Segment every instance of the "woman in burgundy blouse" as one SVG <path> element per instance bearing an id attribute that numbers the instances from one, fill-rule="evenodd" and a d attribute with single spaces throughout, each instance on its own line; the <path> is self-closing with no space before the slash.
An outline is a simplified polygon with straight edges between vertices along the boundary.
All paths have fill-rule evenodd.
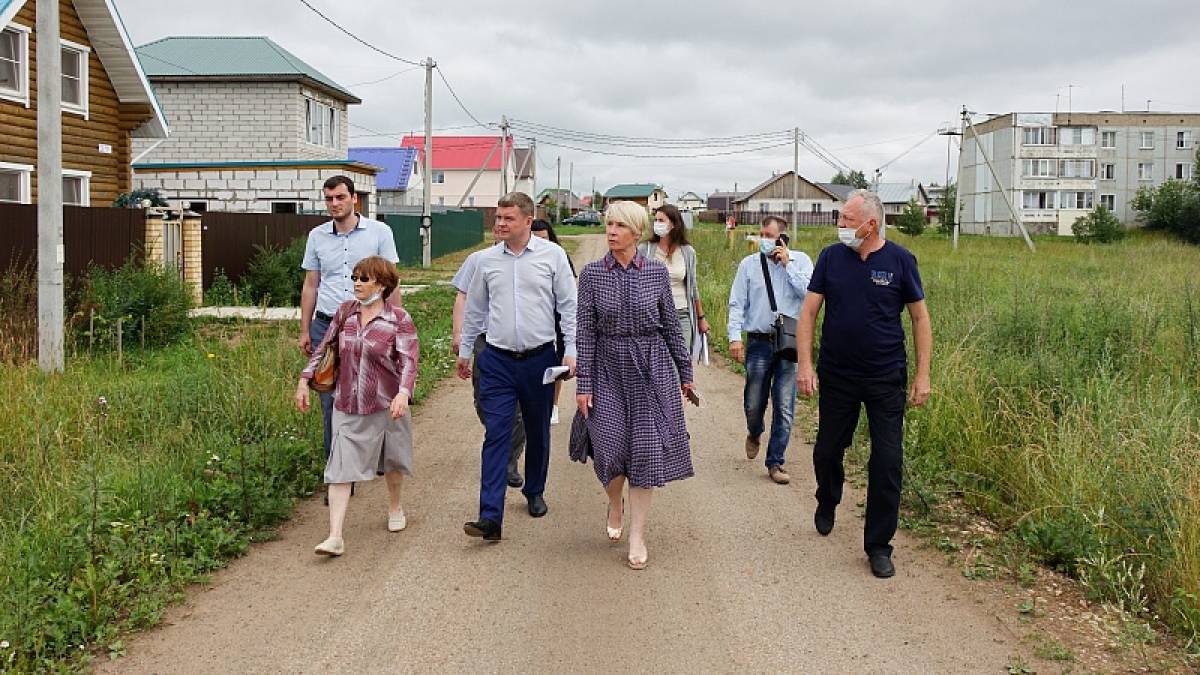
<path id="1" fill-rule="evenodd" d="M 320 346 L 313 350 L 313 356 L 302 373 L 294 396 L 298 410 L 307 411 L 310 403 L 308 383 L 328 342 L 338 339 L 339 361 L 332 426 L 333 438 L 324 478 L 329 487 L 329 537 L 314 549 L 318 555 L 338 556 L 344 552 L 343 524 L 353 482 L 372 480 L 377 473 L 385 476 L 390 498 L 387 530 L 395 532 L 405 529 L 406 521 L 400 502 L 403 475 L 411 475 L 412 437 L 409 404 L 415 385 L 418 361 L 418 340 L 412 318 L 400 307 L 384 301 L 400 282 L 394 263 L 374 255 L 357 262 L 352 273 L 355 299 L 340 305 Z"/>
<path id="2" fill-rule="evenodd" d="M 606 230 L 609 252 L 603 259 L 586 265 L 579 276 L 577 327 L 578 366 L 577 413 L 571 430 L 571 458 L 585 462 L 590 452 L 596 474 L 608 494 L 607 533 L 611 541 L 620 541 L 624 514 L 623 487 L 628 482 L 631 513 L 628 564 L 631 569 L 644 569 L 649 559 L 643 533 L 650 506 L 652 489 L 694 475 L 682 404 L 682 394 L 693 390 L 692 368 L 675 308 L 667 267 L 638 253 L 636 246 L 649 222 L 645 207 L 630 201 L 611 202 L 606 212 Z"/>

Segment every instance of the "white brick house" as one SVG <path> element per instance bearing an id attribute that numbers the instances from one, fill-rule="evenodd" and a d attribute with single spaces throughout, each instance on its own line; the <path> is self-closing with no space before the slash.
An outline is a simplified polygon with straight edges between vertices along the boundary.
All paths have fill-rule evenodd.
<path id="1" fill-rule="evenodd" d="M 348 160 L 348 106 L 361 100 L 266 37 L 171 37 L 141 46 L 136 50 L 174 132 L 165 142 L 138 142 L 134 148 L 134 187 L 158 188 L 171 203 L 189 202 L 195 210 L 290 212 L 323 210 L 320 186 L 329 175 L 346 174 L 354 180 L 363 213 L 376 212 L 375 167 Z"/>

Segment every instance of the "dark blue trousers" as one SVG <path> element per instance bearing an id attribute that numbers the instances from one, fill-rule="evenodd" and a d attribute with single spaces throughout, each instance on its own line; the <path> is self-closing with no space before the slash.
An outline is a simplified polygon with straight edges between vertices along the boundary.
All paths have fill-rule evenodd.
<path id="1" fill-rule="evenodd" d="M 325 392 L 318 395 L 322 409 L 323 431 L 323 447 L 327 461 L 331 453 L 332 425 L 332 415 L 334 408 L 334 392 Z M 330 326 L 330 321 L 314 316 L 310 324 L 309 334 L 313 350 L 316 350 L 320 343 L 324 338 Z"/>
<path id="2" fill-rule="evenodd" d="M 480 498 L 480 518 L 502 523 L 507 485 L 507 469 L 511 449 L 514 421 L 518 405 L 524 421 L 526 441 L 525 464 L 525 483 L 522 491 L 528 498 L 544 493 L 549 461 L 549 420 L 553 397 L 553 385 L 542 385 L 542 377 L 545 369 L 558 364 L 553 348 L 525 359 L 518 359 L 488 346 L 477 358 L 475 364 L 480 376 L 480 404 L 485 421 L 485 436 L 483 445 Z"/>

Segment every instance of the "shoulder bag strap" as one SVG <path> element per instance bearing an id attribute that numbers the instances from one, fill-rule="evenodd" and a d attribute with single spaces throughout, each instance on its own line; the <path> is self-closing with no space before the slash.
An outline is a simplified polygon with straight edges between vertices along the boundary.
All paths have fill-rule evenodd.
<path id="1" fill-rule="evenodd" d="M 765 255 L 760 252 L 760 261 L 767 290 L 769 302 L 772 312 L 773 313 L 777 314 L 778 312 L 777 306 L 773 290 L 773 286 L 768 267 L 767 259 Z"/>

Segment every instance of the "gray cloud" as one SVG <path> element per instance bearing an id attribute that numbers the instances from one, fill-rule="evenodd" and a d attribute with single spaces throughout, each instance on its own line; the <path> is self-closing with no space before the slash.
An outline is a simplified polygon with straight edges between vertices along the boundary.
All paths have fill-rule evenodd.
<path id="1" fill-rule="evenodd" d="M 329 0 L 311 1 L 368 41 L 413 60 L 432 55 L 467 106 L 484 122 L 498 122 L 500 115 L 587 132 L 668 139 L 740 135 L 799 127 L 849 164 L 868 173 L 956 116 L 961 104 L 979 112 L 1066 109 L 1069 83 L 1073 109 L 1119 109 L 1122 82 L 1129 109 L 1141 109 L 1149 97 L 1155 109 L 1200 109 L 1194 30 L 1200 18 L 1200 4 L 1165 0 L 1050 3 L 1029 1 L 965 4 L 940 0 L 917 3 L 870 1 L 853 3 L 697 2 L 685 4 L 619 0 L 604 2 L 453 2 L 422 4 L 375 0 L 336 4 Z M 216 0 L 206 3 L 117 0 L 135 43 L 181 34 L 265 34 L 343 85 L 377 80 L 409 67 L 389 60 L 335 31 L 295 0 Z M 671 194 L 750 186 L 793 164 L 791 147 L 745 155 L 678 160 L 621 158 L 550 147 L 551 138 L 541 139 L 539 185 L 554 184 L 553 161 L 562 156 L 564 184 L 570 162 L 575 162 L 576 190 L 631 181 L 662 182 Z M 398 135 L 422 128 L 422 74 L 418 71 L 352 88 L 365 102 L 350 111 L 352 124 Z M 884 180 L 942 181 L 946 168 L 946 140 L 937 136 L 889 167 Z M 435 82 L 435 128 L 471 124 L 440 82 Z M 826 181 L 833 170 L 802 149 L 801 174 Z M 393 144 L 399 139 L 352 128 L 355 144 Z M 485 133 L 476 127 L 446 133 Z M 650 147 L 644 154 L 669 154 Z"/>

